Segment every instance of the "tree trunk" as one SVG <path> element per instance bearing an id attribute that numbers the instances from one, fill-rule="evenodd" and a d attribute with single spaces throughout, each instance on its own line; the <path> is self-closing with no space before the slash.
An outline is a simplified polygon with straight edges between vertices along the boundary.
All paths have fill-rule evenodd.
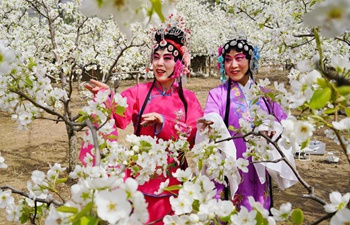
<path id="1" fill-rule="evenodd" d="M 139 84 L 139 77 L 140 73 L 137 73 L 136 76 L 136 83 Z"/>
<path id="2" fill-rule="evenodd" d="M 68 153 L 69 160 L 68 158 L 69 163 L 68 172 L 72 172 L 77 164 L 77 135 L 76 131 L 75 131 L 68 126 L 67 127 L 67 131 L 69 142 L 69 146 Z"/>
<path id="3" fill-rule="evenodd" d="M 211 56 L 209 54 L 208 59 L 208 67 L 209 73 L 208 71 L 208 75 L 210 78 L 212 74 L 211 71 L 212 71 L 211 64 L 212 64 L 211 60 Z"/>

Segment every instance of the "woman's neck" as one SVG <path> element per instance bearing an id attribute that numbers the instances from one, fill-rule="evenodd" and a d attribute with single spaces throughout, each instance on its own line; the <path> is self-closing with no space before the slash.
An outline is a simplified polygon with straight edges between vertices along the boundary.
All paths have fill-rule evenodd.
<path id="1" fill-rule="evenodd" d="M 242 86 L 244 86 L 249 82 L 250 78 L 250 76 L 249 75 L 245 75 L 242 79 L 238 81 Z"/>
<path id="2" fill-rule="evenodd" d="M 158 81 L 159 84 L 162 89 L 163 92 L 165 92 L 170 89 L 173 85 L 174 81 L 172 80 L 168 82 L 162 82 L 162 83 Z"/>

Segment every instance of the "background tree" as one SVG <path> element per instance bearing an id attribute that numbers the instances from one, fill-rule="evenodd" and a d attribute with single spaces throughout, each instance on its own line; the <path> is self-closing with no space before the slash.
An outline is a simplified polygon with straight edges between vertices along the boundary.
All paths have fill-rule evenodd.
<path id="1" fill-rule="evenodd" d="M 95 17 L 89 18 L 80 13 L 80 1 L 57 2 L 52 0 L 48 1 L 28 0 L 4 1 L 1 5 L 1 26 L 0 39 L 6 40 L 6 45 L 14 49 L 19 53 L 18 57 L 22 64 L 20 68 L 12 68 L 11 74 L 2 74 L 2 88 L 0 109 L 12 113 L 14 119 L 16 119 L 21 129 L 27 129 L 28 124 L 34 119 L 48 119 L 58 122 L 65 122 L 69 146 L 69 169 L 73 169 L 77 162 L 77 131 L 81 130 L 85 125 L 77 122 L 79 114 L 71 110 L 72 93 L 78 88 L 73 82 L 79 79 L 83 76 L 92 77 L 92 71 L 99 75 L 98 79 L 106 82 L 116 78 L 115 73 L 125 77 L 130 68 L 145 64 L 145 58 L 138 53 L 146 45 L 145 32 L 136 24 L 131 27 L 132 36 L 128 41 L 119 30 L 116 21 L 111 17 L 105 21 Z M 137 52 L 131 48 L 139 47 Z M 48 113 L 54 117 L 47 118 Z"/>

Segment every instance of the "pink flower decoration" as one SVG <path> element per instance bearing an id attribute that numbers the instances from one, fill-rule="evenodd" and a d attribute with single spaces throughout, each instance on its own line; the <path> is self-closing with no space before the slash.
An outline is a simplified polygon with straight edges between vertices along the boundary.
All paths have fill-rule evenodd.
<path id="1" fill-rule="evenodd" d="M 219 46 L 218 51 L 218 56 L 222 55 L 222 48 L 223 50 L 222 46 Z"/>
<path id="2" fill-rule="evenodd" d="M 182 73 L 183 69 L 184 66 L 180 60 L 177 60 L 176 65 L 175 63 L 173 75 L 173 76 L 171 77 L 176 78 L 180 77 L 181 73 Z"/>
<path id="3" fill-rule="evenodd" d="M 182 56 L 182 61 L 183 61 L 185 66 L 188 67 L 190 64 L 190 53 L 189 55 L 188 50 L 186 46 L 182 46 L 180 52 L 182 52 L 183 58 Z"/>
<path id="4" fill-rule="evenodd" d="M 186 66 L 183 70 L 183 74 L 187 75 L 191 73 L 190 72 L 188 68 Z"/>

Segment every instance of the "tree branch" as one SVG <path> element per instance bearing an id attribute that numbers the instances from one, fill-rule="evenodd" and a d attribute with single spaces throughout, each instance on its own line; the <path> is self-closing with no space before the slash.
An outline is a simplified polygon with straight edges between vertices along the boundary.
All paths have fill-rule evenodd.
<path id="1" fill-rule="evenodd" d="M 90 120 L 86 120 L 85 122 L 87 126 L 88 126 L 92 133 L 93 140 L 95 151 L 95 165 L 98 166 L 100 165 L 101 160 L 101 156 L 100 154 L 98 141 L 97 136 L 97 128 L 92 124 Z"/>
<path id="2" fill-rule="evenodd" d="M 12 193 L 18 194 L 34 201 L 35 202 L 39 202 L 49 204 L 47 205 L 54 204 L 56 206 L 61 206 L 65 203 L 63 202 L 59 202 L 56 200 L 49 197 L 45 198 L 46 199 L 40 198 L 35 198 L 28 196 L 30 195 L 13 187 L 6 185 L 4 186 L 0 186 L 0 189 L 3 190 L 11 190 Z"/>
<path id="3" fill-rule="evenodd" d="M 225 141 L 241 138 L 245 139 L 247 137 L 251 135 L 260 136 L 264 137 L 269 144 L 272 144 L 279 153 L 281 157 L 282 160 L 288 165 L 299 181 L 308 191 L 308 192 L 310 195 L 314 195 L 314 189 L 302 178 L 298 172 L 292 165 L 288 159 L 286 157 L 283 152 L 279 147 L 276 141 L 273 141 L 267 136 L 263 133 L 261 132 L 256 132 L 252 131 L 248 133 L 240 136 L 238 136 L 234 135 L 234 136 L 224 139 L 216 141 L 215 143 L 219 143 Z"/>

